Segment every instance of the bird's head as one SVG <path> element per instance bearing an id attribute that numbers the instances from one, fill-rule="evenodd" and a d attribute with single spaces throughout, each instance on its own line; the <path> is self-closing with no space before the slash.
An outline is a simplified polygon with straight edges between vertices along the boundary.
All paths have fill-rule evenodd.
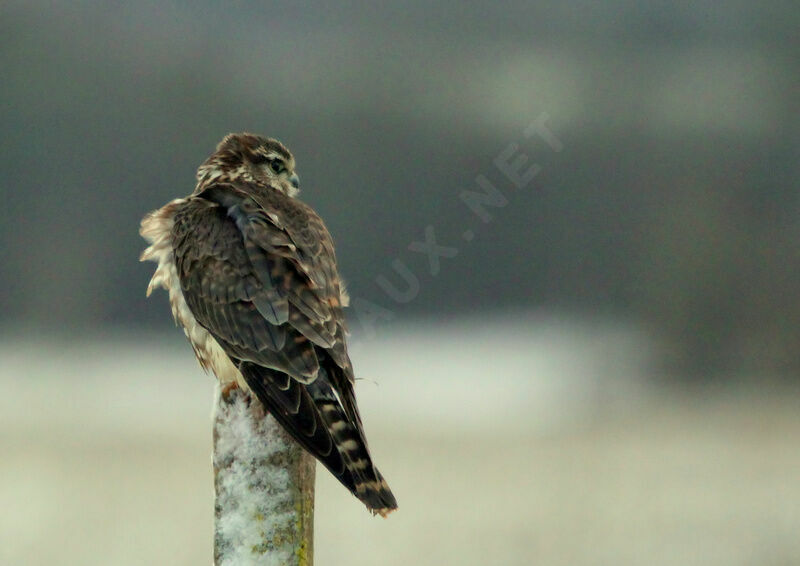
<path id="1" fill-rule="evenodd" d="M 211 181 L 228 182 L 239 180 L 268 186 L 294 197 L 299 191 L 299 178 L 295 171 L 295 161 L 288 149 L 277 140 L 249 133 L 228 134 L 218 145 L 215 151 L 197 170 L 198 186 L 196 191 L 201 190 Z"/>

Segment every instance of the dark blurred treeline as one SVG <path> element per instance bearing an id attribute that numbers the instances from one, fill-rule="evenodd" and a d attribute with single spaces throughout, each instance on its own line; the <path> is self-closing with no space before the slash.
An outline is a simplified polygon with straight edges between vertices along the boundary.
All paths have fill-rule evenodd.
<path id="1" fill-rule="evenodd" d="M 225 132 L 251 130 L 280 138 L 295 152 L 306 198 L 327 219 L 351 294 L 402 317 L 424 315 L 440 319 L 460 314 L 546 308 L 639 321 L 666 344 L 666 368 L 683 375 L 773 374 L 797 377 L 800 363 L 798 239 L 799 235 L 800 61 L 798 4 L 627 2 L 602 3 L 409 3 L 381 7 L 280 3 L 6 3 L 0 13 L 2 177 L 0 306 L 4 323 L 45 331 L 86 331 L 107 325 L 167 327 L 170 323 L 164 304 L 146 304 L 143 291 L 153 267 L 135 261 L 144 244 L 136 234 L 141 214 L 192 190 L 194 170 Z M 500 174 L 493 160 L 514 142 L 541 170 L 532 183 L 518 190 Z M 491 209 L 492 220 L 484 224 L 458 197 L 465 190 L 477 191 L 476 176 L 489 178 L 509 204 Z M 412 300 L 396 303 L 377 280 L 381 275 L 398 286 L 405 284 L 392 263 L 400 260 L 420 284 Z M 432 276 L 427 256 L 409 249 L 409 243 L 423 241 L 429 225 L 439 245 L 457 249 L 456 257 L 441 257 L 439 272 Z M 522 134 L 528 124 L 545 115 L 562 151 Z"/>

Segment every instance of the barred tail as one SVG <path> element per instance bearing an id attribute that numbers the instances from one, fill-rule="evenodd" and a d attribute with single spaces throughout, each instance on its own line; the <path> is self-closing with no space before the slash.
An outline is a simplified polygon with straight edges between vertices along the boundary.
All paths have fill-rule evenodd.
<path id="1" fill-rule="evenodd" d="M 284 373 L 247 362 L 240 362 L 239 368 L 252 392 L 296 441 L 330 470 L 332 474 L 374 513 L 384 517 L 398 506 L 388 485 L 374 465 L 357 415 L 352 420 L 347 414 L 334 390 L 321 373 L 315 381 L 307 385 L 302 384 Z"/>

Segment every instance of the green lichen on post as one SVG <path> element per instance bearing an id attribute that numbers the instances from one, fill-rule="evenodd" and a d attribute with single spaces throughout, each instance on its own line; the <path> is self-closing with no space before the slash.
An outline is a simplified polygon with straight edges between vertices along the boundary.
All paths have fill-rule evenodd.
<path id="1" fill-rule="evenodd" d="M 294 531 L 307 533 L 307 536 L 302 537 L 301 542 L 296 551 L 298 566 L 313 566 L 313 535 L 314 490 L 302 490 L 296 504 L 296 514 L 297 520 Z M 310 474 L 312 487 L 314 482 L 315 464 L 315 460 L 311 457 L 304 453 L 304 462 L 301 462 L 301 466 L 305 468 L 301 470 L 301 474 Z"/>
<path id="2" fill-rule="evenodd" d="M 221 393 L 218 387 L 215 407 L 214 430 L 215 516 L 214 560 L 217 566 L 256 564 L 296 566 L 313 566 L 313 516 L 315 461 L 264 410 L 262 406 L 239 389 Z"/>

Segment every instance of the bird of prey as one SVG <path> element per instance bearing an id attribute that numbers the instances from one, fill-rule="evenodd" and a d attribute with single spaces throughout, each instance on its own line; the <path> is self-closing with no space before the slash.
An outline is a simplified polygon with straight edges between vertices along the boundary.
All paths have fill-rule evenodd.
<path id="1" fill-rule="evenodd" d="M 140 233 L 150 244 L 140 258 L 158 263 L 146 294 L 158 286 L 167 289 L 173 317 L 184 330 L 203 369 L 213 371 L 223 387 L 241 387 L 262 404 L 300 445 L 326 466 L 371 512 L 385 516 L 397 507 L 394 496 L 371 459 L 354 394 L 354 373 L 347 351 L 343 308 L 349 302 L 337 269 L 332 239 L 319 215 L 297 198 L 299 181 L 293 156 L 279 141 L 248 133 L 227 135 L 197 171 L 197 185 L 189 197 L 176 199 L 143 217 Z"/>

